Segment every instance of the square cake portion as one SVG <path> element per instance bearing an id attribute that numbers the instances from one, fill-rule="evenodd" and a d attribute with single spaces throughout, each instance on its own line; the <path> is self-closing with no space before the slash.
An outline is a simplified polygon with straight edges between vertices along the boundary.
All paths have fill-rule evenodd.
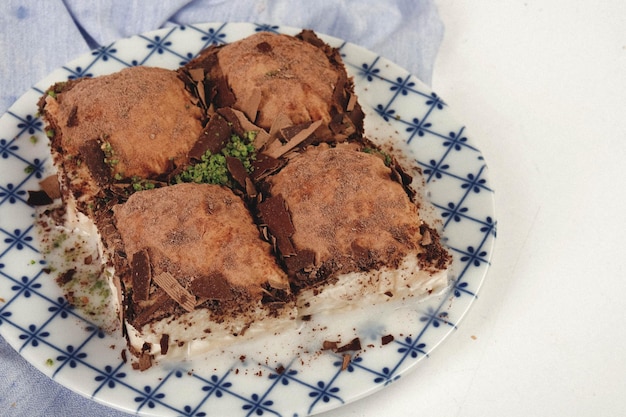
<path id="1" fill-rule="evenodd" d="M 420 297 L 439 291 L 448 285 L 447 268 L 450 262 L 450 256 L 440 243 L 438 233 L 419 218 L 417 205 L 398 178 L 399 174 L 368 148 L 355 144 L 341 144 L 334 147 L 324 144 L 307 148 L 292 157 L 283 169 L 266 179 L 267 198 L 259 204 L 259 216 L 275 238 L 277 247 L 295 292 L 300 316 L 325 311 L 414 296 Z"/>
<path id="2" fill-rule="evenodd" d="M 193 104 L 193 98 L 175 71 L 151 67 L 130 67 L 109 75 L 91 78 L 84 78 L 58 83 L 51 87 L 39 102 L 40 112 L 46 121 L 48 134 L 51 138 L 51 151 L 65 197 L 74 200 L 79 212 L 88 215 L 95 212 L 112 199 L 123 199 L 136 190 L 162 182 L 169 172 L 182 162 L 203 131 L 203 112 Z"/>
<path id="3" fill-rule="evenodd" d="M 105 235 L 111 251 L 125 255 L 117 257 L 115 268 L 122 281 L 124 290 L 123 303 L 126 330 L 133 353 L 140 356 L 162 356 L 183 349 L 183 354 L 212 349 L 258 334 L 271 334 L 293 325 L 296 315 L 291 298 L 286 275 L 278 265 L 269 244 L 261 239 L 259 231 L 242 200 L 229 189 L 217 185 L 185 183 L 136 193 L 124 203 L 113 207 L 115 232 Z"/>

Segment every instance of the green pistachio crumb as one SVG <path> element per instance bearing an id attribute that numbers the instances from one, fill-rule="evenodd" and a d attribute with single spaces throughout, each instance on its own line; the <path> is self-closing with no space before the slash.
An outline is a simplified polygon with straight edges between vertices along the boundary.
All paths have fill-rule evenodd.
<path id="1" fill-rule="evenodd" d="M 248 172 L 252 172 L 252 163 L 256 157 L 256 151 L 252 143 L 256 136 L 256 132 L 246 132 L 243 138 L 236 135 L 232 135 L 229 141 L 219 154 L 212 154 L 209 150 L 201 157 L 201 161 L 194 165 L 190 166 L 180 174 L 175 177 L 174 182 L 179 183 L 185 182 L 204 183 L 223 185 L 233 187 L 232 179 L 226 165 L 226 157 L 233 157 L 239 159 Z"/>
<path id="2" fill-rule="evenodd" d="M 371 154 L 379 156 L 382 159 L 386 166 L 390 166 L 392 162 L 392 160 L 391 156 L 387 153 L 381 150 L 373 148 L 366 147 L 362 149 L 362 152 Z"/>

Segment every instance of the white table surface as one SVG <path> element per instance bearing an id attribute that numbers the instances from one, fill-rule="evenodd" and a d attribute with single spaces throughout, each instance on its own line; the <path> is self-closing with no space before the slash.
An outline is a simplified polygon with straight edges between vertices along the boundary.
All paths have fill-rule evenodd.
<path id="1" fill-rule="evenodd" d="M 452 1 L 438 0 L 439 11 L 445 26 L 445 35 L 434 70 L 432 87 L 449 105 L 486 158 L 496 193 L 498 236 L 493 263 L 477 300 L 458 329 L 411 373 L 377 394 L 323 415 L 330 416 L 626 416 L 626 327 L 621 324 L 626 293 L 626 261 L 623 234 L 626 229 L 626 183 L 623 166 L 626 155 L 626 1 L 589 2 L 557 0 Z M 60 404 L 49 415 L 62 416 L 67 405 Z M 94 411 L 108 416 L 107 408 L 96 407 Z M 75 394 L 75 402 L 87 401 Z"/>
<path id="2" fill-rule="evenodd" d="M 492 265 L 478 299 L 457 331 L 412 373 L 380 393 L 326 416 L 569 416 L 626 416 L 626 328 L 620 320 L 625 317 L 626 269 L 624 236 L 626 227 L 626 1 L 589 2 L 552 0 L 463 1 L 439 1 L 438 6 L 447 31 L 434 69 L 433 88 L 449 104 L 486 157 L 496 194 L 498 237 Z"/>

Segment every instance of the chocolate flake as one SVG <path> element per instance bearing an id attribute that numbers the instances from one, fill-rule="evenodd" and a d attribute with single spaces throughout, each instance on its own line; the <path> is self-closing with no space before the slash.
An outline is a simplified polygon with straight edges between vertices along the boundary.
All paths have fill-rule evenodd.
<path id="1" fill-rule="evenodd" d="M 342 363 L 341 370 L 346 370 L 348 367 L 351 361 L 351 356 L 348 354 L 344 354 L 343 357 Z"/>
<path id="2" fill-rule="evenodd" d="M 258 181 L 277 171 L 279 169 L 284 165 L 284 161 L 279 160 L 276 158 L 271 157 L 265 154 L 259 154 L 256 159 L 252 161 L 252 165 L 253 169 L 251 175 L 253 181 Z"/>
<path id="3" fill-rule="evenodd" d="M 265 130 L 251 122 L 243 112 L 232 108 L 221 108 L 216 111 L 227 120 L 231 125 L 232 129 L 238 136 L 243 137 L 246 132 L 255 132 L 256 134 L 253 145 L 257 151 L 267 143 L 270 137 L 268 133 Z"/>
<path id="4" fill-rule="evenodd" d="M 231 175 L 240 186 L 245 189 L 246 185 L 246 178 L 248 178 L 247 172 L 242 162 L 238 158 L 227 156 L 226 159 L 226 166 Z"/>
<path id="5" fill-rule="evenodd" d="M 57 176 L 53 174 L 54 175 L 50 175 L 38 183 L 40 184 L 41 190 L 45 192 L 50 198 L 54 200 L 54 199 L 61 198 L 61 194 L 59 182 Z"/>
<path id="6" fill-rule="evenodd" d="M 131 266 L 131 273 L 133 289 L 132 297 L 134 302 L 145 301 L 149 299 L 149 295 L 151 279 L 151 272 L 150 261 L 148 251 L 145 249 L 132 255 Z"/>
<path id="7" fill-rule="evenodd" d="M 203 68 L 193 68 L 188 71 L 190 76 L 193 81 L 198 82 L 204 81 L 205 77 L 205 72 Z"/>
<path id="8" fill-rule="evenodd" d="M 230 139 L 232 132 L 230 124 L 220 115 L 215 115 L 210 120 L 200 136 L 192 148 L 189 152 L 190 159 L 200 161 L 203 155 L 209 150 L 213 155 L 219 153 Z"/>
<path id="9" fill-rule="evenodd" d="M 182 307 L 189 312 L 192 312 L 195 308 L 195 297 L 191 294 L 168 272 L 162 272 L 161 274 L 157 275 L 153 278 L 155 283 L 160 287 L 175 301 Z"/>
<path id="10" fill-rule="evenodd" d="M 337 348 L 336 352 L 340 353 L 348 351 L 356 351 L 361 350 L 361 345 L 360 340 L 359 338 L 355 338 L 347 344 Z"/>
<path id="11" fill-rule="evenodd" d="M 31 206 L 43 206 L 48 205 L 53 203 L 53 199 L 44 191 L 41 190 L 35 191 L 28 190 L 28 196 L 27 203 Z"/>
<path id="12" fill-rule="evenodd" d="M 312 123 L 308 128 L 304 129 L 289 140 L 286 144 L 282 145 L 277 141 L 273 142 L 269 148 L 264 152 L 271 157 L 278 158 L 290 151 L 307 139 L 320 127 L 323 121 L 319 120 Z"/>
<path id="13" fill-rule="evenodd" d="M 269 197 L 258 205 L 259 214 L 262 220 L 268 227 L 270 232 L 277 240 L 278 248 L 283 256 L 288 256 L 295 255 L 296 253 L 290 239 L 295 231 L 290 215 L 286 207 L 285 202 L 282 195 Z"/>
<path id="14" fill-rule="evenodd" d="M 198 277 L 191 282 L 189 290 L 196 296 L 205 300 L 209 299 L 212 300 L 229 300 L 234 299 L 234 295 L 228 282 L 224 276 L 218 273 L 216 273 L 209 276 Z"/>
<path id="15" fill-rule="evenodd" d="M 162 334 L 160 341 L 161 354 L 163 355 L 167 354 L 167 353 L 169 349 L 169 334 Z"/>
<path id="16" fill-rule="evenodd" d="M 240 109 L 247 117 L 252 123 L 256 120 L 259 107 L 262 98 L 262 94 L 260 88 L 255 88 L 250 92 L 249 96 L 239 102 L 239 100 L 235 105 L 235 107 Z"/>
<path id="17" fill-rule="evenodd" d="M 92 175 L 98 184 L 102 186 L 108 184 L 110 180 L 111 169 L 105 162 L 105 155 L 98 140 L 93 139 L 83 143 L 79 148 L 79 152 Z"/>
<path id="18" fill-rule="evenodd" d="M 325 350 L 330 350 L 334 351 L 336 350 L 338 346 L 338 342 L 332 341 L 328 341 L 324 340 L 323 343 L 322 349 Z"/>
<path id="19" fill-rule="evenodd" d="M 394 336 L 392 335 L 386 335 L 382 337 L 381 340 L 382 345 L 386 345 L 390 343 L 394 340 Z"/>

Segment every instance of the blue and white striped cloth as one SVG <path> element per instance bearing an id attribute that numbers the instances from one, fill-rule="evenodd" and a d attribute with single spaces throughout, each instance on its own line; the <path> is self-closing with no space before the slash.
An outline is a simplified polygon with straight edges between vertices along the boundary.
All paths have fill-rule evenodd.
<path id="1" fill-rule="evenodd" d="M 429 84 L 437 51 L 443 37 L 443 28 L 433 0 L 318 0 L 314 1 L 262 0 L 170 0 L 155 2 L 147 0 L 50 0 L 45 2 L 33 0 L 3 0 L 0 5 L 0 114 L 4 113 L 16 100 L 34 84 L 56 68 L 91 49 L 108 44 L 115 40 L 166 26 L 204 22 L 233 21 L 267 23 L 312 29 L 365 47 L 391 60 Z M 21 358 L 0 336 L 0 414 L 4 416 L 120 416 L 125 415 L 81 397 L 50 380 Z"/>

